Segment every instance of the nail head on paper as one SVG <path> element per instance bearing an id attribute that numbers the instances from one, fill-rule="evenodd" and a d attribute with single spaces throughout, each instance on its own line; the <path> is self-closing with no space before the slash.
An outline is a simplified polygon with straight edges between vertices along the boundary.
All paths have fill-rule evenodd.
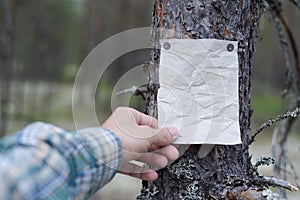
<path id="1" fill-rule="evenodd" d="M 165 50 L 169 50 L 171 47 L 170 43 L 169 42 L 165 42 L 163 46 Z"/>
<path id="2" fill-rule="evenodd" d="M 228 44 L 227 47 L 227 51 L 232 52 L 234 49 L 234 45 L 232 44 Z"/>

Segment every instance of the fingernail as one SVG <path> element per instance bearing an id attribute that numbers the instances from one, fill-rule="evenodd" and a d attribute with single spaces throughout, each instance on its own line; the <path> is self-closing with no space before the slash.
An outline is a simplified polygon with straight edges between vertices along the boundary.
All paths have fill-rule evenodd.
<path id="1" fill-rule="evenodd" d="M 179 133 L 176 127 L 168 127 L 167 130 L 175 137 L 176 137 L 180 134 Z"/>

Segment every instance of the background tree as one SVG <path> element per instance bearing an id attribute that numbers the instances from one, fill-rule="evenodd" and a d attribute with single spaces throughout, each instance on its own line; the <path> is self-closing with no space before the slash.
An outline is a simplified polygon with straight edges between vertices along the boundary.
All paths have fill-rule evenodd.
<path id="1" fill-rule="evenodd" d="M 278 1 L 266 0 L 261 3 L 261 7 L 265 10 L 266 15 L 268 18 L 274 25 L 277 31 L 281 47 L 282 47 L 285 62 L 286 70 L 286 78 L 282 97 L 288 101 L 284 109 L 284 113 L 290 111 L 300 107 L 300 70 L 299 53 L 297 47 L 297 39 L 293 36 L 292 32 L 283 13 L 282 1 Z M 277 161 L 274 166 L 274 175 L 285 180 L 287 179 L 288 166 L 292 172 L 293 176 L 297 177 L 294 171 L 294 167 L 292 162 L 288 160 L 286 143 L 288 138 L 291 133 L 292 126 L 296 123 L 296 117 L 289 117 L 291 118 L 284 119 L 282 123 L 277 127 L 273 133 L 273 138 L 275 141 L 272 145 L 272 152 L 273 156 Z M 277 188 L 278 193 L 284 198 L 286 198 L 286 192 L 281 188 Z M 294 6 L 300 10 L 300 2 L 295 0 L 291 0 Z M 280 134 L 279 142 L 277 142 L 277 135 Z M 276 143 L 279 143 L 279 148 L 277 147 Z M 255 134 L 261 133 L 258 130 Z"/>
<path id="2" fill-rule="evenodd" d="M 0 96 L 1 98 L 0 135 L 6 134 L 9 121 L 13 119 L 24 119 L 26 123 L 38 118 L 45 120 L 51 113 L 51 106 L 53 91 L 53 86 L 56 81 L 63 81 L 66 68 L 73 63 L 79 62 L 78 59 L 79 27 L 77 24 L 80 9 L 76 10 L 76 4 L 68 0 L 62 0 L 59 3 L 51 0 L 40 1 L 36 0 L 29 1 L 13 0 L 1 0 L 0 9 L 0 28 L 1 44 L 0 48 L 1 58 L 0 70 L 1 92 Z M 29 103 L 24 97 L 29 94 L 33 101 Z"/>
<path id="3" fill-rule="evenodd" d="M 15 99 L 17 114 L 19 118 L 25 118 L 27 122 L 32 121 L 34 116 L 29 113 L 37 113 L 45 119 L 50 115 L 54 83 L 63 79 L 64 72 L 68 64 L 78 62 L 74 52 L 78 52 L 78 46 L 79 32 L 77 26 L 77 16 L 74 4 L 68 0 L 64 0 L 59 3 L 52 1 L 39 1 L 33 0 L 25 3 L 17 9 L 15 38 L 16 38 L 14 45 L 16 50 L 14 58 L 15 62 L 14 69 L 14 77 L 16 89 L 19 90 L 18 95 Z M 33 98 L 37 102 L 26 108 L 24 104 L 24 93 L 30 93 Z M 28 90 L 28 84 L 32 84 L 36 87 Z M 47 102 L 47 106 L 41 104 L 41 102 Z M 39 94 L 43 94 L 43 97 L 38 98 Z"/>
<path id="4" fill-rule="evenodd" d="M 13 46 L 14 35 L 15 21 L 17 1 L 15 0 L 1 0 L 0 5 L 1 5 L 0 10 L 0 24 L 1 22 L 0 29 L 0 110 L 1 108 L 0 115 L 0 137 L 3 136 L 6 131 L 7 125 L 8 107 L 10 99 L 11 77 L 12 70 Z"/>
<path id="5" fill-rule="evenodd" d="M 277 186 L 292 190 L 296 190 L 296 188 L 288 183 L 279 179 L 265 176 L 260 176 L 257 171 L 258 166 L 262 164 L 269 164 L 274 161 L 271 159 L 263 159 L 255 165 L 251 165 L 251 157 L 248 150 L 249 144 L 253 142 L 254 137 L 250 137 L 250 118 L 253 111 L 250 109 L 251 93 L 251 75 L 253 64 L 253 56 L 255 49 L 255 42 L 257 35 L 256 27 L 257 28 L 260 7 L 267 8 L 278 15 L 276 1 L 250 1 L 246 0 L 238 1 L 178 0 L 171 1 L 163 0 L 156 0 L 153 13 L 153 34 L 152 38 L 154 46 L 151 58 L 151 65 L 149 71 L 149 82 L 148 86 L 149 94 L 147 101 L 147 113 L 157 118 L 157 102 L 156 98 L 158 89 L 158 72 L 160 52 L 159 49 L 159 39 L 164 38 L 182 38 L 187 35 L 190 39 L 212 38 L 226 40 L 234 40 L 239 42 L 239 89 L 240 111 L 240 121 L 242 144 L 232 146 L 216 145 L 210 153 L 204 158 L 198 158 L 198 152 L 201 145 L 191 145 L 184 155 L 178 160 L 166 168 L 159 171 L 159 179 L 153 183 L 143 182 L 142 194 L 137 199 L 253 199 L 262 199 L 267 196 L 273 198 L 277 196 L 265 188 L 269 186 Z M 299 109 L 294 112 L 277 118 L 280 119 L 296 117 L 299 113 Z M 171 29 L 175 31 L 172 35 L 162 32 L 160 28 Z M 264 129 L 268 124 L 255 133 L 255 136 Z M 294 71 L 289 68 L 289 73 Z"/>

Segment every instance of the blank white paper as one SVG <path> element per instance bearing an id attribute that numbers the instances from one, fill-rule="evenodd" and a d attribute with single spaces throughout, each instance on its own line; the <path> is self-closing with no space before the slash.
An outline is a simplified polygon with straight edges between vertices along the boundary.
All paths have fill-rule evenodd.
<path id="1" fill-rule="evenodd" d="M 161 52 L 159 72 L 160 86 L 158 93 L 158 120 L 160 128 L 165 127 L 174 126 L 178 128 L 180 136 L 174 143 L 179 144 L 220 144 L 231 145 L 241 143 L 239 121 L 238 81 L 238 43 L 233 41 L 210 39 L 201 39 L 197 40 L 189 39 L 164 39 L 160 41 L 161 45 Z"/>

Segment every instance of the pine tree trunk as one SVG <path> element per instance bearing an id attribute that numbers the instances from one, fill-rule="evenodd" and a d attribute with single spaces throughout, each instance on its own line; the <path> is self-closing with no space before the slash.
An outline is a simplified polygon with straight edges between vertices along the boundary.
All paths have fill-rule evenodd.
<path id="1" fill-rule="evenodd" d="M 159 179 L 151 183 L 147 182 L 143 182 L 143 189 L 141 195 L 136 199 L 219 199 L 223 198 L 228 199 L 240 199 L 242 190 L 246 190 L 255 184 L 253 181 L 253 167 L 251 163 L 247 145 L 250 128 L 250 123 L 251 111 L 250 106 L 251 70 L 253 62 L 253 54 L 255 50 L 256 28 L 256 24 L 258 17 L 258 2 L 249 0 L 231 1 L 197 0 L 155 0 L 153 16 L 153 34 L 152 38 L 154 46 L 151 59 L 151 65 L 149 71 L 149 96 L 147 100 L 147 108 L 146 112 L 150 115 L 157 117 L 157 104 L 156 97 L 159 86 L 158 84 L 158 71 L 160 55 L 158 39 L 163 38 L 183 38 L 185 34 L 192 39 L 212 38 L 226 40 L 233 40 L 239 42 L 239 92 L 241 136 L 243 144 L 231 146 L 218 145 L 204 158 L 198 158 L 198 151 L 201 145 L 193 145 L 175 162 L 170 166 L 159 171 Z M 159 28 L 173 29 L 175 34 L 163 34 L 159 33 Z"/>

